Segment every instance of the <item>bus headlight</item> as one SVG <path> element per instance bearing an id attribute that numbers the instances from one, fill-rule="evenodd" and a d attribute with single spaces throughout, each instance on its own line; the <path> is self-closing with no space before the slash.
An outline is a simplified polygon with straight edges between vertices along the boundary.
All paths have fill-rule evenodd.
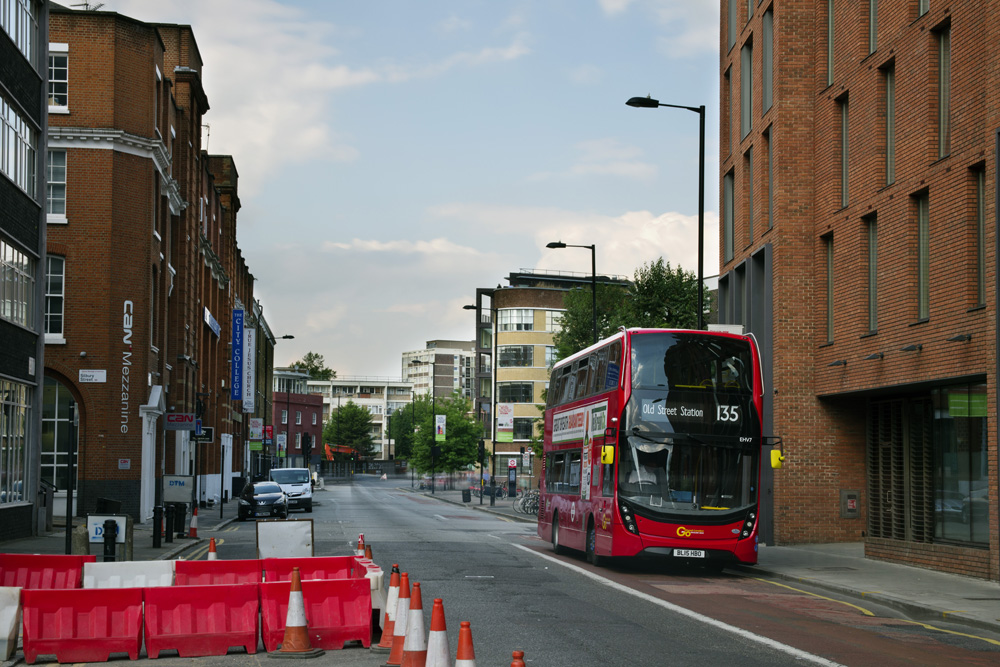
<path id="1" fill-rule="evenodd" d="M 626 502 L 620 500 L 619 507 L 623 524 L 628 531 L 636 535 L 639 534 L 635 518 L 631 508 Z"/>

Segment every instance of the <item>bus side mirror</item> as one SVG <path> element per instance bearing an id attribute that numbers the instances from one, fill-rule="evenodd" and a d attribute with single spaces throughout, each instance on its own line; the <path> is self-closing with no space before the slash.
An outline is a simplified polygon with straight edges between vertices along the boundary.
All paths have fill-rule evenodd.
<path id="1" fill-rule="evenodd" d="M 770 453 L 771 455 L 771 465 L 772 469 L 782 469 L 785 458 L 782 450 L 778 449 L 772 449 Z"/>
<path id="2" fill-rule="evenodd" d="M 615 449 L 613 445 L 603 445 L 601 452 L 601 463 L 608 465 L 613 464 L 615 459 L 615 455 L 614 451 Z"/>

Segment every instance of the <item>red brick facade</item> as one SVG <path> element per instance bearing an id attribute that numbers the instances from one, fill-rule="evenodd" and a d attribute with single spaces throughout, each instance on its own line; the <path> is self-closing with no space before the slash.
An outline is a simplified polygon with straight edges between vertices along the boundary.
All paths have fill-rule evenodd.
<path id="1" fill-rule="evenodd" d="M 229 400 L 229 350 L 232 309 L 244 307 L 248 326 L 254 325 L 252 278 L 236 244 L 237 180 L 232 158 L 209 156 L 201 151 L 202 116 L 210 107 L 201 83 L 202 60 L 189 26 L 146 24 L 115 13 L 61 10 L 52 8 L 49 42 L 66 46 L 69 65 L 69 101 L 66 110 L 50 113 L 49 149 L 66 153 L 66 216 L 48 225 L 48 254 L 66 258 L 62 335 L 47 335 L 45 373 L 71 394 L 79 409 L 77 514 L 92 513 L 99 497 L 121 500 L 123 510 L 144 521 L 159 501 L 160 474 L 200 474 L 200 501 L 224 494 L 219 487 L 222 442 L 232 445 L 226 487 L 245 471 L 243 415 L 240 402 Z M 198 445 L 185 432 L 165 431 L 164 413 L 194 413 L 203 405 L 203 424 L 214 428 L 214 441 Z"/>
<path id="2" fill-rule="evenodd" d="M 989 47 L 1000 28 L 987 3 L 932 4 L 921 16 L 917 0 L 889 3 L 814 0 L 722 1 L 721 44 L 721 321 L 746 324 L 751 332 L 767 331 L 769 424 L 786 446 L 787 466 L 773 474 L 774 540 L 779 543 L 865 540 L 868 556 L 1000 580 L 997 445 L 995 242 L 995 131 L 1000 104 L 987 91 L 997 56 Z M 749 59 L 752 69 L 750 128 L 743 137 L 741 78 Z M 876 322 L 869 321 L 869 225 L 874 229 Z M 764 54 L 773 51 L 773 104 L 765 108 Z M 860 511 L 856 518 L 842 515 L 841 492 L 860 491 Z M 727 254 L 727 174 L 732 177 L 732 257 Z M 977 290 L 978 246 L 983 248 L 984 291 Z M 942 84 L 942 52 L 950 53 L 950 86 Z M 949 126 L 941 131 L 941 87 L 946 91 Z M 870 5 L 878 6 L 874 48 L 870 40 Z M 946 529 L 948 502 L 954 502 L 956 533 Z M 927 285 L 926 312 L 920 310 L 921 280 Z M 949 480 L 957 480 L 954 500 L 945 494 Z M 919 229 L 926 219 L 926 245 Z M 940 443 L 953 437 L 953 449 Z"/>

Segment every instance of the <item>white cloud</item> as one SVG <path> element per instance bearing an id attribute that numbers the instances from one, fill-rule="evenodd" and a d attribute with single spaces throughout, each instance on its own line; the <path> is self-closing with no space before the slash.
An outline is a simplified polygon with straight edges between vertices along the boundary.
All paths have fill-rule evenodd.
<path id="1" fill-rule="evenodd" d="M 605 138 L 577 143 L 576 148 L 580 154 L 577 161 L 564 172 L 539 172 L 531 175 L 529 180 L 540 181 L 552 178 L 564 178 L 572 176 L 609 175 L 633 179 L 650 180 L 656 177 L 657 169 L 654 164 L 640 160 L 643 151 L 637 147 L 626 145 L 613 138 Z"/>
<path id="2" fill-rule="evenodd" d="M 443 32 L 450 33 L 468 30 L 473 26 L 472 21 L 453 15 L 440 22 L 439 29 Z"/>
<path id="3" fill-rule="evenodd" d="M 569 79 L 573 82 L 582 85 L 591 85 L 599 83 L 604 80 L 604 70 L 597 66 L 586 64 L 573 68 L 569 73 Z"/>
<path id="4" fill-rule="evenodd" d="M 441 256 L 446 255 L 462 255 L 475 256 L 483 253 L 473 248 L 461 246 L 443 238 L 438 238 L 427 241 L 412 241 L 402 240 L 385 242 L 373 240 L 354 239 L 349 243 L 327 241 L 323 243 L 323 249 L 330 251 L 352 251 L 374 253 L 392 253 L 404 255 L 416 254 Z"/>
<path id="5" fill-rule="evenodd" d="M 634 0 L 599 0 L 599 4 L 605 13 L 612 15 L 621 13 L 627 10 L 628 6 L 632 4 Z"/>

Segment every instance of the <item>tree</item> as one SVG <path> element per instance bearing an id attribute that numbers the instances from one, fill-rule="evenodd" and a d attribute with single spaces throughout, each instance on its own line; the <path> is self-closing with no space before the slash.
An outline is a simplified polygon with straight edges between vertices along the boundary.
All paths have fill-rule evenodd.
<path id="1" fill-rule="evenodd" d="M 451 472 L 466 468 L 478 460 L 478 443 L 483 434 L 483 425 L 471 415 L 472 407 L 470 400 L 462 395 L 460 391 L 455 391 L 449 399 L 437 399 L 433 402 L 435 413 L 446 415 L 446 440 L 441 443 L 434 442 L 434 416 L 431 409 L 431 399 L 427 396 L 419 397 L 413 405 L 425 404 L 415 412 L 422 417 L 417 421 L 418 429 L 409 461 L 419 471 L 428 471 Z M 432 467 L 431 450 L 432 445 L 440 446 L 441 454 L 434 459 Z"/>
<path id="2" fill-rule="evenodd" d="M 351 401 L 349 401 L 332 412 L 330 420 L 325 424 L 323 432 L 324 440 L 334 445 L 348 446 L 360 457 L 368 457 L 373 455 L 375 447 L 371 437 L 372 416 L 368 409 Z"/>
<path id="3" fill-rule="evenodd" d="M 308 374 L 310 379 L 315 380 L 331 380 L 336 378 L 336 373 L 333 369 L 325 368 L 324 356 L 310 351 L 300 360 L 292 364 Z"/>
<path id="4" fill-rule="evenodd" d="M 597 291 L 598 329 L 599 338 L 608 337 L 620 327 L 669 328 L 697 328 L 697 307 L 698 277 L 692 272 L 683 270 L 681 266 L 673 267 L 661 257 L 636 269 L 633 279 L 628 288 L 598 283 Z M 557 358 L 562 359 L 592 344 L 593 340 L 590 290 L 571 290 L 563 300 L 566 310 L 561 323 L 561 330 L 554 335 Z M 708 299 L 705 300 L 706 314 L 710 309 Z"/>
<path id="5" fill-rule="evenodd" d="M 389 433 L 394 445 L 396 459 L 409 460 L 411 455 L 416 437 L 415 431 L 425 415 L 430 412 L 430 400 L 422 401 L 418 399 L 393 413 L 389 422 Z"/>

